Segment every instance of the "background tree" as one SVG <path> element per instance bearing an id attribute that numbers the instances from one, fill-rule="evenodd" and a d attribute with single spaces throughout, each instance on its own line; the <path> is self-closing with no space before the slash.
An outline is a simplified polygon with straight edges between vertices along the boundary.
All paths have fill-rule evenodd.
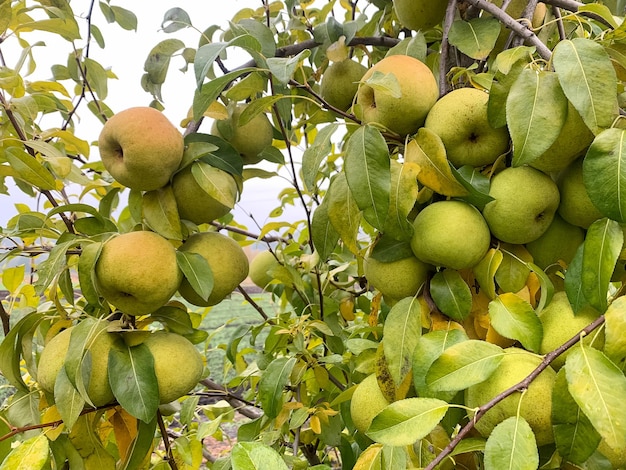
<path id="1" fill-rule="evenodd" d="M 99 21 L 136 30 L 137 16 L 126 8 L 102 1 L 83 18 L 76 16 L 69 1 L 0 1 L 0 174 L 4 206 L 10 206 L 9 180 L 24 194 L 44 201 L 39 210 L 20 203 L 2 233 L 2 282 L 8 293 L 0 308 L 4 337 L 0 347 L 0 369 L 7 385 L 0 417 L 0 469 L 280 468 L 487 468 L 621 468 L 626 466 L 626 376 L 623 225 L 626 221 L 624 114 L 624 2 L 355 0 L 338 2 L 252 1 L 224 26 L 174 8 L 164 13 L 162 28 L 170 37 L 156 44 L 146 59 L 142 85 L 151 108 L 110 109 L 105 100 L 114 72 L 89 56 L 93 49 L 106 47 Z M 258 312 L 258 321 L 240 328 L 222 346 L 229 375 L 205 367 L 213 334 L 201 325 L 234 291 Z M 268 178 L 285 187 L 268 222 L 249 228 L 233 217 L 233 208 L 252 178 Z M 172 61 L 182 61 L 195 83 L 187 117 L 179 126 L 164 120 L 162 92 Z M 235 412 L 239 417 L 236 443 L 226 455 L 217 455 L 207 439 L 221 439 Z M 49 79 L 34 79 L 39 54 L 59 56 Z M 81 135 L 77 123 L 91 113 L 103 124 L 100 135 Z M 32 39 L 43 31 L 65 42 L 67 49 L 44 49 Z M 268 249 L 250 262 L 241 247 L 254 243 Z M 240 286 L 247 275 L 267 293 L 257 296 Z M 193 46 L 176 37 L 183 28 L 198 32 Z M 14 64 L 4 59 L 8 48 L 22 51 Z M 250 60 L 232 63 L 232 51 L 244 51 Z M 283 215 L 293 205 L 301 212 L 296 220 Z"/>

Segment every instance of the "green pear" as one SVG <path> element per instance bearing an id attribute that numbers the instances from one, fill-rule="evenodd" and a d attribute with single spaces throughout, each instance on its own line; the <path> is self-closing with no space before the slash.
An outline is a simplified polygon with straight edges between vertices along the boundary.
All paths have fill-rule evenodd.
<path id="1" fill-rule="evenodd" d="M 439 97 L 439 93 L 437 81 L 429 67 L 417 59 L 406 55 L 392 55 L 386 57 L 370 68 L 362 78 L 357 94 L 354 111 L 357 116 L 364 124 L 375 123 L 390 131 L 403 136 L 413 133 L 423 124 L 429 111 Z"/>
<path id="2" fill-rule="evenodd" d="M 275 255 L 270 250 L 265 250 L 254 256 L 250 262 L 249 273 L 250 280 L 257 286 L 265 290 L 267 287 L 274 278 L 270 273 L 276 267 L 280 265 L 280 264 Z"/>
<path id="3" fill-rule="evenodd" d="M 431 265 L 459 269 L 470 268 L 477 264 L 485 255 L 489 248 L 491 239 L 488 226 L 481 214 L 473 205 L 460 201 L 450 200 L 431 203 L 418 213 L 413 223 L 414 231 L 411 241 L 411 247 L 416 257 L 420 260 Z"/>
<path id="4" fill-rule="evenodd" d="M 101 159 L 105 168 L 117 182 L 129 188 L 144 191 L 156 190 L 166 185 L 182 160 L 184 148 L 183 136 L 161 112 L 151 107 L 133 107 L 117 113 L 106 122 L 101 131 L 98 143 Z"/>
<path id="5" fill-rule="evenodd" d="M 160 330 L 151 334 L 143 343 L 150 351 L 154 359 L 155 374 L 157 379 L 160 403 L 162 404 L 174 401 L 191 391 L 198 383 L 202 376 L 204 369 L 203 358 L 195 346 L 185 337 L 175 333 Z"/>
<path id="6" fill-rule="evenodd" d="M 445 15 L 447 4 L 447 0 L 393 0 L 394 8 L 399 21 L 406 28 L 418 31 L 431 28 L 442 22 Z"/>
<path id="7" fill-rule="evenodd" d="M 604 217 L 592 202 L 583 183 L 583 164 L 584 158 L 580 158 L 568 166 L 559 176 L 557 180 L 561 198 L 558 211 L 562 218 L 571 224 L 587 229 L 594 221 Z"/>
<path id="8" fill-rule="evenodd" d="M 216 232 L 200 232 L 192 235 L 180 246 L 179 251 L 198 253 L 206 259 L 211 269 L 213 276 L 213 288 L 207 300 L 203 299 L 192 287 L 187 279 L 183 280 L 178 291 L 183 298 L 194 305 L 206 307 L 218 304 L 232 292 L 249 274 L 249 264 L 247 256 L 237 242 L 231 238 Z"/>
<path id="9" fill-rule="evenodd" d="M 415 296 L 427 280 L 429 272 L 432 267 L 413 256 L 390 262 L 381 262 L 369 256 L 365 258 L 363 267 L 365 276 L 371 286 L 375 288 L 382 293 L 385 298 L 394 301 L 409 297 Z"/>
<path id="10" fill-rule="evenodd" d="M 175 174 L 172 180 L 172 186 L 173 192 L 180 217 L 196 224 L 208 223 L 225 215 L 231 211 L 238 199 L 238 186 L 233 176 L 225 171 L 211 166 L 203 162 L 195 162 Z M 195 167 L 198 172 L 197 176 L 192 172 Z M 200 177 L 202 185 L 197 181 Z"/>
<path id="11" fill-rule="evenodd" d="M 244 164 L 256 164 L 262 160 L 261 152 L 266 148 L 272 144 L 273 136 L 273 127 L 266 114 L 262 113 L 256 115 L 248 122 L 241 125 L 239 121 L 241 115 L 246 108 L 246 105 L 238 105 L 229 109 L 229 118 L 222 120 L 218 120 L 213 123 L 212 130 L 212 134 L 225 139 L 241 154 Z"/>
<path id="12" fill-rule="evenodd" d="M 529 165 L 546 173 L 557 173 L 563 170 L 584 153 L 594 139 L 594 135 L 586 125 L 578 112 L 569 101 L 566 120 L 559 135 L 553 144 L 540 156 L 529 164 Z"/>
<path id="13" fill-rule="evenodd" d="M 378 384 L 378 381 L 375 373 L 369 375 L 361 382 L 357 385 L 351 399 L 350 406 L 350 413 L 354 424 L 357 430 L 365 434 L 374 418 L 379 412 L 389 404 Z"/>
<path id="14" fill-rule="evenodd" d="M 152 313 L 169 301 L 180 285 L 182 278 L 182 273 L 178 267 L 175 248 L 169 241 L 154 232 L 146 231 L 135 231 L 112 237 L 104 245 L 95 266 L 95 280 L 99 292 L 105 300 L 127 315 L 142 315 Z"/>
<path id="15" fill-rule="evenodd" d="M 351 59 L 346 59 L 341 61 L 332 63 L 324 72 L 320 83 L 320 94 L 323 99 L 334 107 L 343 111 L 347 111 L 352 105 L 359 86 L 359 82 L 368 69 L 363 65 Z"/>
<path id="16" fill-rule="evenodd" d="M 423 126 L 439 135 L 445 147 L 448 160 L 458 168 L 464 165 L 468 165 L 477 167 L 493 163 L 500 156 L 507 152 L 510 145 L 508 132 L 506 126 L 494 129 L 489 123 L 487 109 L 489 97 L 487 93 L 475 88 L 466 87 L 453 90 L 438 100 L 431 109 Z"/>
<path id="17" fill-rule="evenodd" d="M 543 269 L 560 261 L 564 262 L 566 266 L 571 262 L 580 244 L 584 241 L 585 233 L 582 228 L 571 224 L 562 219 L 557 213 L 554 217 L 552 222 L 546 231 L 540 237 L 533 241 L 526 244 L 527 249 L 533 257 L 533 262 Z"/>
<path id="18" fill-rule="evenodd" d="M 497 424 L 510 417 L 520 414 L 528 423 L 534 432 L 538 446 L 554 443 L 551 418 L 552 392 L 557 373 L 550 366 L 540 373 L 523 394 L 515 393 L 509 396 L 488 410 L 476 424 L 476 428 L 484 437 L 488 437 Z M 465 405 L 470 408 L 475 408 L 485 404 L 505 390 L 518 383 L 529 375 L 542 361 L 542 357 L 524 350 L 512 347 L 506 349 L 498 368 L 484 381 L 469 387 L 465 393 Z"/>
<path id="19" fill-rule="evenodd" d="M 558 208 L 560 197 L 557 185 L 548 175 L 531 167 L 524 166 L 506 168 L 493 177 L 490 186 L 489 195 L 495 199 L 484 206 L 483 214 L 493 235 L 501 241 L 516 244 L 523 244 L 536 240 L 548 229 Z"/>
<path id="20" fill-rule="evenodd" d="M 557 348 L 576 335 L 583 329 L 599 317 L 599 313 L 594 309 L 590 307 L 584 308 L 575 314 L 566 293 L 563 290 L 555 293 L 550 302 L 540 313 L 539 315 L 543 328 L 543 337 L 539 352 L 542 354 L 546 354 Z M 604 347 L 604 337 L 603 330 L 600 330 L 598 334 L 592 333 L 583 340 L 585 345 L 600 348 Z M 558 356 L 551 364 L 555 370 L 559 370 L 565 363 L 566 358 L 571 349 Z"/>

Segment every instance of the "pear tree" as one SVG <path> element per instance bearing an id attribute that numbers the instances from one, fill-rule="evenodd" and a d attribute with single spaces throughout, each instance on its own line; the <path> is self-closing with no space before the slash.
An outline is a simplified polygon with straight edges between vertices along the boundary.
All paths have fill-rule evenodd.
<path id="1" fill-rule="evenodd" d="M 217 25 L 209 12 L 190 15 L 183 6 L 163 10 L 161 25 L 147 23 L 144 4 L 116 1 L 0 0 L 0 208 L 8 215 L 0 228 L 1 340 L 0 470 L 269 469 L 626 469 L 626 248 L 626 21 L 626 1 L 524 0 L 244 0 L 230 20 Z M 146 93 L 126 108 L 111 104 L 116 54 L 137 55 L 132 46 L 121 52 L 106 44 L 111 26 L 141 39 L 143 28 L 160 29 L 159 40 L 144 57 L 144 74 L 135 78 Z M 267 180 L 277 193 L 267 218 L 246 210 L 246 197 L 259 180 Z M 186 106 L 183 115 L 173 113 L 168 89 Z M 236 312 L 244 305 L 255 319 L 243 322 Z"/>

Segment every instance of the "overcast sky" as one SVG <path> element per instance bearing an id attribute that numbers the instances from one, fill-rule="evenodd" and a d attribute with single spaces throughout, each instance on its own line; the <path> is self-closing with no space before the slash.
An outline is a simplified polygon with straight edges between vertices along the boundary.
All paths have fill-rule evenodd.
<path id="1" fill-rule="evenodd" d="M 194 1 L 151 0 L 147 2 L 117 2 L 123 6 L 130 9 L 138 16 L 137 32 L 125 31 L 116 24 L 108 25 L 96 3 L 93 22 L 101 29 L 106 43 L 105 49 L 101 49 L 94 43 L 91 47 L 90 56 L 105 67 L 110 67 L 119 79 L 109 81 L 107 104 L 116 112 L 132 106 L 147 106 L 153 98 L 142 89 L 140 81 L 144 72 L 143 67 L 146 58 L 151 49 L 162 40 L 170 38 L 180 39 L 189 47 L 197 47 L 199 33 L 191 29 L 181 30 L 170 35 L 159 30 L 165 12 L 174 7 L 178 7 L 187 11 L 195 27 L 202 31 L 210 25 L 217 24 L 227 28 L 228 22 L 236 12 L 246 7 L 258 8 L 261 4 L 260 0 Z M 192 99 L 194 87 L 193 67 L 185 74 L 177 70 L 185 64 L 182 58 L 175 58 L 170 67 L 167 80 L 162 89 L 166 115 L 177 126 L 187 114 Z M 254 212 L 256 221 L 263 224 L 269 211 L 277 205 L 276 195 L 278 190 L 276 182 L 258 179 L 246 180 L 241 202 L 235 210 L 236 220 L 253 228 L 253 223 L 245 214 Z M 50 35 L 43 32 L 41 39 L 48 47 L 34 49 L 37 68 L 34 75 L 27 77 L 30 81 L 51 79 L 50 64 L 64 62 L 70 50 L 66 42 L 55 43 Z M 89 141 L 96 141 L 101 125 L 85 107 L 80 114 L 82 119 L 77 131 L 78 136 Z M 12 204 L 7 204 L 6 196 L 0 195 L 4 200 L 0 207 L 0 225 L 5 225 L 8 218 L 15 214 Z M 72 0 L 72 7 L 78 16 L 86 15 L 90 1 Z M 11 68 L 20 52 L 17 48 L 11 52 L 6 42 L 1 48 Z M 12 188 L 11 193 L 11 202 L 27 202 L 33 204 L 19 190 Z M 229 67 L 239 65 L 237 56 L 229 55 Z M 33 33 L 25 37 L 32 45 L 37 39 Z M 92 148 L 91 160 L 99 158 L 97 148 Z M 242 62 L 249 59 L 245 54 L 240 57 Z M 58 120 L 48 126 L 59 126 Z M 85 21 L 79 23 L 84 30 Z"/>

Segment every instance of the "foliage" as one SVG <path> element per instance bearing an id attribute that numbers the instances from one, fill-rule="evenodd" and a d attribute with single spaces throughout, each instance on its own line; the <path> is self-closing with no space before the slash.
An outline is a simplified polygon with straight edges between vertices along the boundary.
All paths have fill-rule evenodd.
<path id="1" fill-rule="evenodd" d="M 449 1 L 447 16 L 434 28 L 417 32 L 402 27 L 389 0 L 309 2 L 252 0 L 226 25 L 211 25 L 207 17 L 192 18 L 180 7 L 164 12 L 163 39 L 147 56 L 142 84 L 153 107 L 164 110 L 161 90 L 175 61 L 194 77 L 195 87 L 184 124 L 185 164 L 198 161 L 193 176 L 206 193 L 214 191 L 207 166 L 233 174 L 242 192 L 252 177 L 288 181 L 270 221 L 254 232 L 233 218 L 232 213 L 200 226 L 180 218 L 170 189 L 142 194 L 116 183 L 94 153 L 95 135 L 80 135 L 76 124 L 90 112 L 103 123 L 116 112 L 107 105 L 108 85 L 116 73 L 90 57 L 92 49 L 106 47 L 98 22 L 106 21 L 134 31 L 142 15 L 102 0 L 81 19 L 67 0 L 0 0 L 0 50 L 22 51 L 15 63 L 8 64 L 0 53 L 0 196 L 8 207 L 10 180 L 23 194 L 46 201 L 38 211 L 21 203 L 1 233 L 2 282 L 9 294 L 0 307 L 4 338 L 0 346 L 0 370 L 13 391 L 0 410 L 0 469 L 124 468 L 222 469 L 551 468 L 593 462 L 593 468 L 612 468 L 597 447 L 601 442 L 617 453 L 626 448 L 626 418 L 622 404 L 626 388 L 623 226 L 626 221 L 624 98 L 626 32 L 623 1 L 577 3 L 572 0 L 525 2 L 520 22 L 486 0 Z M 271 307 L 240 291 L 258 314 L 258 322 L 237 327 L 225 345 L 225 371 L 210 370 L 190 395 L 157 408 L 155 387 L 127 387 L 125 381 L 155 384 L 154 362 L 142 343 L 148 330 L 168 329 L 204 348 L 216 332 L 200 328 L 211 312 L 182 302 L 179 296 L 152 314 L 133 318 L 115 310 L 101 297 L 93 271 L 103 245 L 110 237 L 136 229 L 156 231 L 178 248 L 193 232 L 219 230 L 244 245 L 265 243 L 277 260 L 268 272 Z M 591 224 L 574 257 L 540 269 L 523 245 L 510 245 L 496 240 L 476 267 L 460 270 L 437 268 L 413 298 L 385 299 L 362 274 L 366 255 L 386 263 L 411 256 L 412 219 L 427 204 L 449 198 L 463 200 L 482 210 L 489 201 L 489 178 L 505 167 L 533 164 L 554 144 L 566 123 L 568 109 L 576 111 L 594 136 L 584 159 L 583 174 L 588 196 L 604 217 Z M 452 167 L 440 138 L 425 127 L 403 137 L 328 104 L 320 94 L 320 79 L 333 60 L 348 57 L 369 67 L 390 54 L 410 55 L 425 62 L 438 78 L 441 95 L 461 86 L 489 90 L 489 119 L 492 127 L 508 127 L 512 149 L 484 168 Z M 463 390 L 489 379 L 511 344 L 537 353 L 543 335 L 539 315 L 556 290 L 565 290 L 575 312 L 586 306 L 597 310 L 599 318 L 552 353 L 525 379 L 478 409 L 465 408 Z M 474 432 L 474 424 L 498 401 L 524 391 L 553 360 L 600 327 L 605 343 L 573 348 L 552 390 L 554 442 L 538 448 L 532 429 L 521 414 L 502 421 L 488 437 Z M 245 164 L 228 139 L 227 125 L 221 138 L 203 128 L 207 119 L 224 120 L 241 103 L 248 103 L 238 119 L 241 126 L 266 113 L 273 126 L 273 144 L 262 150 L 260 164 Z M 92 362 L 89 339 L 104 327 L 107 333 L 126 341 L 111 353 L 119 366 L 108 370 L 117 402 L 95 407 L 86 394 Z M 376 415 L 366 433 L 356 431 L 350 413 L 350 397 L 360 382 L 373 372 L 389 405 Z M 44 391 L 36 379 L 42 347 L 60 331 L 75 326 L 67 358 L 53 391 Z M 178 262 L 195 290 L 206 299 L 213 284 L 211 269 L 201 257 L 179 254 Z M 34 79 L 42 42 L 31 42 L 43 32 L 65 42 L 66 49 L 44 49 L 57 60 L 50 79 Z M 207 439 L 224 440 L 235 413 L 244 417 L 231 453 L 214 455 Z M 373 76 L 367 83 L 392 96 L 399 92 L 392 76 Z M 175 36 L 181 29 L 197 30 L 197 44 L 189 46 Z M 247 63 L 230 63 L 228 53 L 236 49 L 250 56 Z M 303 215 L 296 221 L 282 217 L 286 207 L 295 205 Z M 531 28 L 534 10 L 546 7 L 546 14 Z"/>

